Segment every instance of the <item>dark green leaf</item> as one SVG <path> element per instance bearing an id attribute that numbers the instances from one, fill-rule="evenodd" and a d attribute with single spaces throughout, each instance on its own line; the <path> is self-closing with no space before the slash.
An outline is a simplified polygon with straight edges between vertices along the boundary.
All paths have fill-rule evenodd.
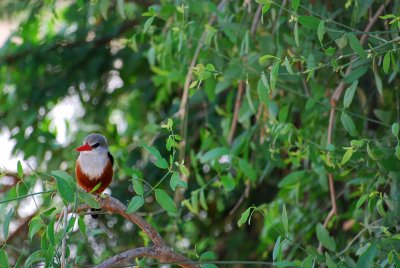
<path id="1" fill-rule="evenodd" d="M 244 159 L 240 159 L 239 161 L 239 165 L 240 169 L 244 174 L 245 178 L 249 178 L 250 180 L 254 182 L 257 178 L 257 174 L 255 169 L 245 160 Z"/>
<path id="2" fill-rule="evenodd" d="M 177 213 L 177 210 L 173 200 L 172 199 L 166 192 L 160 189 L 156 189 L 155 192 L 155 196 L 157 201 L 159 205 L 167 211 L 171 213 Z"/>
<path id="3" fill-rule="evenodd" d="M 110 4 L 110 0 L 100 0 L 99 4 L 100 8 L 100 12 L 103 18 L 107 20 L 108 9 Z"/>
<path id="4" fill-rule="evenodd" d="M 311 16 L 301 16 L 298 18 L 298 22 L 304 26 L 308 28 L 313 30 L 317 30 L 319 25 L 321 21 L 321 20 L 315 17 Z"/>
<path id="5" fill-rule="evenodd" d="M 283 188 L 281 187 L 286 187 L 290 186 L 299 182 L 307 175 L 307 171 L 303 170 L 299 170 L 301 171 L 296 171 L 292 172 L 281 180 L 278 185 L 278 187 Z"/>
<path id="6" fill-rule="evenodd" d="M 325 35 L 325 22 L 322 20 L 321 20 L 318 26 L 317 33 L 319 41 L 322 43 L 324 35 Z"/>
<path id="7" fill-rule="evenodd" d="M 353 82 L 351 86 L 347 88 L 345 93 L 343 103 L 345 108 L 347 108 L 351 105 L 356 89 L 358 84 L 358 80 L 357 80 Z"/>
<path id="8" fill-rule="evenodd" d="M 396 138 L 399 138 L 399 134 L 400 124 L 396 122 L 397 123 L 393 123 L 391 127 L 392 133 Z"/>
<path id="9" fill-rule="evenodd" d="M 279 236 L 275 243 L 273 250 L 273 255 L 272 255 L 274 263 L 276 260 L 280 260 L 280 256 L 282 255 L 281 240 L 281 236 Z"/>
<path id="10" fill-rule="evenodd" d="M 289 74 L 293 75 L 294 73 L 294 72 L 290 63 L 287 57 L 285 57 L 285 61 L 283 62 L 285 62 L 285 66 Z"/>
<path id="11" fill-rule="evenodd" d="M 391 57 L 391 52 L 387 52 L 384 57 L 383 64 L 383 69 L 386 74 L 388 74 L 390 65 Z"/>
<path id="12" fill-rule="evenodd" d="M 223 186 L 225 190 L 229 192 L 230 191 L 231 191 L 235 188 L 235 184 L 236 185 L 234 180 L 233 179 L 230 175 L 223 175 L 225 176 L 221 176 L 221 181 Z"/>
<path id="13" fill-rule="evenodd" d="M 287 213 L 286 206 L 284 203 L 282 211 L 282 220 L 285 231 L 287 233 L 289 232 L 289 228 L 288 230 L 289 226 Z"/>
<path id="14" fill-rule="evenodd" d="M 298 8 L 299 7 L 300 1 L 301 0 L 292 0 L 291 3 L 292 8 L 296 13 Z"/>
<path id="15" fill-rule="evenodd" d="M 168 169 L 168 162 L 162 157 L 160 153 L 155 147 L 149 146 L 147 144 L 143 143 L 141 143 L 141 147 L 142 146 L 151 154 L 156 158 L 156 162 L 153 164 L 159 168 L 164 169 Z"/>
<path id="16" fill-rule="evenodd" d="M 14 212 L 14 210 L 12 207 L 7 214 L 4 219 L 3 227 L 4 241 L 6 241 L 8 237 L 9 230 L 9 226 L 13 212 Z"/>
<path id="17" fill-rule="evenodd" d="M 360 42 L 356 36 L 352 33 L 348 33 L 347 36 L 349 40 L 350 46 L 353 50 L 355 52 L 361 57 L 363 58 L 367 58 L 367 54 L 364 50 Z"/>
<path id="18" fill-rule="evenodd" d="M 126 211 L 126 213 L 130 214 L 135 212 L 144 205 L 144 198 L 141 196 L 134 196 L 131 200 Z"/>
<path id="19" fill-rule="evenodd" d="M 362 196 L 361 196 L 357 202 L 356 205 L 356 209 L 359 209 L 364 203 L 368 198 L 368 196 L 370 195 L 366 194 Z"/>
<path id="20" fill-rule="evenodd" d="M 205 252 L 200 255 L 200 259 L 201 261 L 214 260 L 216 259 L 216 255 L 215 253 L 211 251 L 206 251 L 208 252 Z"/>
<path id="21" fill-rule="evenodd" d="M 328 252 L 325 252 L 326 263 L 327 263 L 328 268 L 336 268 L 337 266 L 333 261 L 330 256 Z"/>
<path id="22" fill-rule="evenodd" d="M 319 223 L 316 229 L 317 237 L 321 244 L 327 249 L 331 251 L 335 251 L 336 247 L 336 244 L 334 240 L 329 234 L 328 232 L 323 225 Z"/>
<path id="23" fill-rule="evenodd" d="M 353 137 L 358 136 L 358 132 L 354 123 L 350 116 L 347 113 L 343 112 L 342 111 L 341 117 L 341 121 L 346 131 Z"/>

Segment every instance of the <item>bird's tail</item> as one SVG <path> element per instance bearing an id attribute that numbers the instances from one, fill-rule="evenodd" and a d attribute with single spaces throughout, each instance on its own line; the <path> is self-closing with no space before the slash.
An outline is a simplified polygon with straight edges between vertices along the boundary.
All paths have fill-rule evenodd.
<path id="1" fill-rule="evenodd" d="M 91 212 L 91 216 L 93 219 L 97 219 L 98 217 L 97 211 L 98 212 L 102 210 L 100 209 L 91 208 L 90 211 Z"/>

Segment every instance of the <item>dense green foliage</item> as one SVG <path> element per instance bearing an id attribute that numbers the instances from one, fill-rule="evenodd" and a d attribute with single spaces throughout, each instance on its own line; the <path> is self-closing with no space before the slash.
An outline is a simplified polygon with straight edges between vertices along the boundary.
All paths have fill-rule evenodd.
<path id="1" fill-rule="evenodd" d="M 241 261 L 260 261 L 254 266 L 275 262 L 276 266 L 329 267 L 400 267 L 400 165 L 399 124 L 400 120 L 399 1 L 348 0 L 344 1 L 208 1 L 130 1 L 126 0 L 26 1 L 8 1 L 0 2 L 1 18 L 15 20 L 19 25 L 0 50 L 0 128 L 11 132 L 15 142 L 14 152 L 40 163 L 35 170 L 19 167 L 10 184 L 0 184 L 0 221 L 3 227 L 0 266 L 45 262 L 49 266 L 59 266 L 61 239 L 68 232 L 68 265 L 95 264 L 126 250 L 151 243 L 144 234 L 121 217 L 113 215 L 100 215 L 97 225 L 89 224 L 88 217 L 72 215 L 68 229 L 59 229 L 57 217 L 66 203 L 73 207 L 82 202 L 97 206 L 91 196 L 79 191 L 73 178 L 76 155 L 73 151 L 88 133 L 99 132 L 107 137 L 117 164 L 115 177 L 110 187 L 112 196 L 129 205 L 128 212 L 139 212 L 160 232 L 165 241 L 177 251 L 194 260 L 231 261 L 240 265 Z M 61 144 L 56 139 L 58 132 L 51 111 L 61 102 L 76 104 L 73 119 L 67 122 L 67 141 Z M 328 173 L 332 175 L 336 192 L 337 214 L 323 226 L 331 207 Z M 35 191 L 37 204 L 28 218 L 20 212 Z M 334 113 L 333 132 L 328 128 L 331 106 Z M 344 88 L 337 96 L 333 96 L 342 80 Z M 190 68 L 194 75 L 185 87 Z M 188 94 L 188 102 L 185 106 L 185 88 Z M 13 227 L 25 224 L 17 232 Z"/>

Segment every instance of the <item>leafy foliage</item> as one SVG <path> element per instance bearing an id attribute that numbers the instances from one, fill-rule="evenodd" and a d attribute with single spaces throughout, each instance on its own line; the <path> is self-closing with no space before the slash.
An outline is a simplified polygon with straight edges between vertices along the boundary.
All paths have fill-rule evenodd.
<path id="1" fill-rule="evenodd" d="M 147 236 L 122 218 L 114 215 L 100 215 L 98 224 L 91 223 L 83 215 L 71 214 L 62 225 L 57 222 L 64 205 L 75 211 L 79 204 L 86 203 L 96 208 L 98 202 L 89 194 L 81 192 L 72 176 L 77 155 L 71 152 L 89 132 L 99 132 L 107 136 L 118 169 L 110 187 L 111 195 L 128 205 L 127 213 L 141 213 L 178 252 L 212 267 L 213 261 L 259 261 L 277 266 L 386 267 L 400 266 L 400 203 L 399 76 L 399 1 L 269 1 L 145 1 L 103 0 L 51 1 L 2 1 L 0 16 L 8 17 L 12 14 L 19 25 L 0 50 L 0 129 L 10 133 L 14 144 L 13 152 L 37 163 L 35 170 L 24 168 L 19 162 L 15 174 L 3 170 L 0 191 L 0 207 L 3 241 L 0 251 L 0 266 L 60 265 L 62 240 L 68 236 L 66 257 L 70 266 L 98 263 L 121 252 L 150 243 Z M 65 122 L 67 138 L 61 143 L 53 114 L 61 104 L 74 105 L 72 118 Z M 338 214 L 323 224 L 331 208 L 329 176 L 334 178 Z M 33 211 L 23 213 L 23 207 L 33 207 Z M 137 260 L 144 264 L 152 260 Z M 319 243 L 326 251 L 318 250 Z"/>

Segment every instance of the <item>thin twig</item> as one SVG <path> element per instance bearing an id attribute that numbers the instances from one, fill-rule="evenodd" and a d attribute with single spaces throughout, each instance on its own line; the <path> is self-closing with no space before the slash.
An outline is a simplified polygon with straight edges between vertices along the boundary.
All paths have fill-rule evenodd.
<path id="1" fill-rule="evenodd" d="M 238 117 L 239 112 L 241 104 L 241 101 L 244 90 L 244 86 L 245 82 L 242 80 L 240 80 L 238 86 L 238 90 L 235 102 L 235 104 L 233 116 L 229 133 L 228 139 L 228 143 L 231 144 L 236 130 Z"/>

